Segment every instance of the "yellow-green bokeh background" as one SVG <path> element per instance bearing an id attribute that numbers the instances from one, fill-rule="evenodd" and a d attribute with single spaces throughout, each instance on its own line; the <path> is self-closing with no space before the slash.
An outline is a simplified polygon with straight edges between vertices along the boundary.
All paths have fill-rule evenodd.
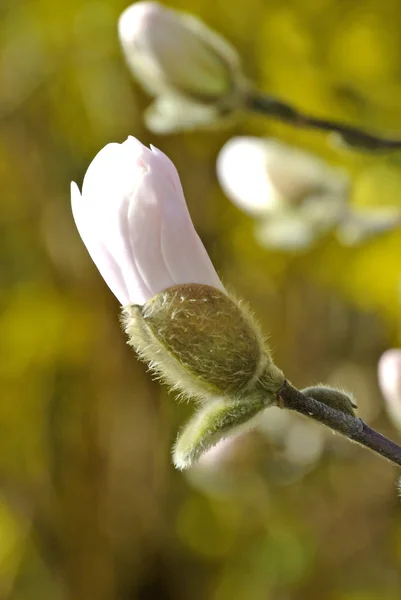
<path id="1" fill-rule="evenodd" d="M 174 135 L 159 139 L 145 130 L 140 116 L 148 101 L 130 77 L 120 53 L 116 31 L 117 17 L 127 4 L 122 0 L 1 0 L 0 13 L 0 598 L 6 600 L 188 600 L 398 600 L 401 596 L 401 505 L 395 490 L 396 470 L 384 461 L 327 433 L 325 448 L 317 463 L 301 469 L 284 458 L 285 438 L 274 442 L 261 431 L 246 436 L 225 456 L 218 470 L 183 474 L 173 471 L 169 451 L 179 426 L 192 411 L 155 384 L 127 346 L 118 322 L 118 305 L 91 262 L 75 228 L 70 211 L 69 186 L 72 179 L 80 184 L 89 162 L 104 144 L 134 135 L 163 149 L 174 161 L 181 175 L 193 220 L 224 281 L 249 301 L 270 337 L 278 363 L 297 386 L 329 380 L 354 389 L 363 418 L 396 440 L 400 436 L 385 416 L 376 381 L 376 363 L 383 350 L 401 343 L 400 317 L 401 231 L 390 233 L 352 250 L 343 248 L 330 236 L 309 253 L 298 256 L 262 250 L 252 238 L 252 222 L 229 203 L 218 187 L 213 166 L 219 149 L 232 134 L 274 135 L 287 142 L 303 147 L 347 169 L 353 177 L 352 201 L 360 205 L 401 205 L 401 154 L 371 156 L 333 149 L 322 134 L 301 132 L 258 117 L 245 117 L 231 130 Z M 305 111 L 401 136 L 401 6 L 398 0 L 186 0 L 169 5 L 194 12 L 238 47 L 247 73 L 262 88 L 290 101 Z M 300 445 L 309 446 L 305 431 Z"/>

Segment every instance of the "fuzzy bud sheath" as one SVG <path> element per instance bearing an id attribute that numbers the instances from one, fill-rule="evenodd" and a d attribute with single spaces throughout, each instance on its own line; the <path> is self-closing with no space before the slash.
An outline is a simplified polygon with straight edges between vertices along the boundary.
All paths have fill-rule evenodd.
<path id="1" fill-rule="evenodd" d="M 355 410 L 357 406 L 354 401 L 353 395 L 349 392 L 336 389 L 324 384 L 319 384 L 319 385 L 308 387 L 300 391 L 304 394 L 312 398 L 325 405 L 355 417 Z"/>
<path id="2" fill-rule="evenodd" d="M 211 286 L 199 284 L 185 284 L 172 287 L 156 295 L 142 306 L 132 305 L 124 307 L 122 321 L 131 346 L 160 378 L 185 397 L 197 399 L 202 406 L 178 437 L 173 454 L 174 464 L 181 469 L 186 468 L 207 449 L 229 434 L 250 426 L 254 418 L 260 411 L 276 402 L 277 394 L 284 382 L 284 375 L 273 363 L 269 349 L 255 321 L 243 304 L 230 297 L 224 292 Z"/>

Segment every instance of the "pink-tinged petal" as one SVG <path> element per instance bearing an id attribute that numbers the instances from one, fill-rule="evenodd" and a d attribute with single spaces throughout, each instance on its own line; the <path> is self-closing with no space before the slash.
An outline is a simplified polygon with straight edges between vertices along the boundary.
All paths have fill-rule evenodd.
<path id="1" fill-rule="evenodd" d="M 148 170 L 135 194 L 131 198 L 128 216 L 131 245 L 136 266 L 143 281 L 147 286 L 151 296 L 171 286 L 182 283 L 203 283 L 224 289 L 202 243 L 193 226 L 186 204 L 178 174 L 172 162 L 164 153 L 152 147 L 152 152 L 146 156 Z"/>
<path id="2" fill-rule="evenodd" d="M 162 236 L 161 246 L 164 259 L 170 273 L 176 284 L 188 282 L 211 285 L 225 291 L 223 286 L 204 247 L 193 225 L 186 203 L 179 175 L 172 161 L 162 152 L 151 145 L 151 150 L 158 162 L 150 162 L 150 174 L 156 175 L 156 169 L 163 171 L 171 185 L 159 190 L 158 193 L 162 199 L 163 215 L 161 232 Z M 159 185 L 155 178 L 155 186 Z"/>
<path id="3" fill-rule="evenodd" d="M 96 204 L 96 209 L 111 213 L 115 211 L 115 203 L 121 201 L 124 195 L 134 192 L 146 170 L 146 165 L 144 158 L 150 151 L 137 140 L 130 137 L 124 144 L 112 143 L 105 146 L 93 159 L 85 175 L 82 190 L 83 197 Z M 109 200 L 114 197 L 114 202 Z"/>
<path id="4" fill-rule="evenodd" d="M 127 219 L 129 200 L 135 193 L 147 169 L 145 158 L 152 152 L 132 136 L 122 144 L 109 144 L 98 153 L 89 167 L 84 179 L 83 194 L 85 202 L 90 205 L 91 219 L 91 228 L 97 239 L 101 240 L 118 265 L 127 290 L 125 304 L 131 303 L 142 304 L 152 296 L 137 270 L 131 246 Z M 102 274 L 100 266 L 96 263 Z"/>
<path id="5" fill-rule="evenodd" d="M 92 258 L 111 289 L 122 304 L 143 304 L 159 292 L 174 285 L 184 283 L 202 283 L 224 289 L 210 260 L 193 226 L 186 204 L 178 174 L 172 162 L 160 150 L 147 148 L 132 136 L 122 144 L 110 144 L 100 151 L 90 165 L 84 179 L 82 198 L 76 185 L 72 185 L 72 207 L 77 226 Z"/>
<path id="6" fill-rule="evenodd" d="M 130 219 L 131 198 L 127 196 L 121 208 L 119 216 L 119 224 L 120 244 L 115 251 L 121 266 L 123 275 L 125 279 L 131 303 L 139 304 L 143 304 L 154 295 L 148 281 L 144 278 L 140 267 L 140 263 L 135 242 L 135 234 Z M 146 224 L 138 221 L 135 228 L 141 231 L 142 236 L 148 237 L 146 230 Z"/>
<path id="7" fill-rule="evenodd" d="M 97 236 L 91 222 L 91 215 L 85 202 L 80 193 L 76 182 L 71 182 L 71 203 L 74 220 L 80 235 L 87 249 L 89 254 L 109 287 L 122 305 L 129 304 L 129 295 L 120 267 L 108 250 L 108 249 Z"/>
<path id="8" fill-rule="evenodd" d="M 150 168 L 154 170 L 158 169 L 163 172 L 166 178 L 170 180 L 175 190 L 180 196 L 180 200 L 186 207 L 186 203 L 180 179 L 177 170 L 174 165 L 170 158 L 164 153 L 154 146 L 150 144 L 150 147 L 152 154 L 149 160 L 149 164 Z"/>
<path id="9" fill-rule="evenodd" d="M 128 213 L 128 224 L 132 251 L 138 271 L 149 289 L 150 297 L 163 290 L 174 285 L 174 281 L 165 265 L 161 249 L 161 238 L 162 212 L 160 204 L 160 199 L 155 192 L 153 179 L 149 173 L 144 178 L 136 196 L 131 200 Z M 162 177 L 163 185 L 166 181 Z"/>
<path id="10" fill-rule="evenodd" d="M 128 298 L 126 304 L 137 304 L 141 305 L 154 295 L 150 290 L 146 282 L 138 269 L 135 250 L 132 244 L 132 234 L 128 218 L 130 202 L 130 194 L 122 196 L 122 200 L 116 205 L 115 209 L 108 219 L 103 219 L 93 228 L 97 230 L 99 239 L 101 239 L 118 265 L 127 290 Z"/>
<path id="11" fill-rule="evenodd" d="M 177 182 L 173 177 L 163 181 L 157 177 L 151 168 L 148 177 L 152 179 L 152 185 L 156 196 L 159 200 L 160 208 L 162 213 L 160 234 L 161 238 L 161 250 L 164 263 L 174 284 L 191 283 L 201 283 L 216 287 L 224 291 L 223 286 L 198 235 L 195 230 L 188 211 L 180 182 L 177 174 Z M 165 168 L 170 168 L 170 163 L 176 175 L 176 170 L 164 154 L 160 153 L 163 158 Z"/>
<path id="12" fill-rule="evenodd" d="M 217 288 L 225 292 L 225 290 L 198 235 L 190 222 L 182 217 L 172 222 L 171 218 L 164 218 L 162 226 L 162 250 L 165 263 L 173 279 L 175 284 L 181 284 L 189 282 L 209 285 Z M 172 231 L 177 231 L 177 226 L 180 233 L 173 238 L 171 238 Z"/>

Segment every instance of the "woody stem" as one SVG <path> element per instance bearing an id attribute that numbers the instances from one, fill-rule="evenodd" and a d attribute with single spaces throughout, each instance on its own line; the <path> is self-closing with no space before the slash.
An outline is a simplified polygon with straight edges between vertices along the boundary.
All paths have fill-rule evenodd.
<path id="1" fill-rule="evenodd" d="M 334 431 L 339 433 L 346 437 L 350 440 L 370 449 L 388 460 L 394 464 L 401 466 L 401 447 L 370 427 L 361 419 L 331 407 L 316 400 L 304 394 L 285 381 L 281 390 L 278 395 L 280 406 L 298 412 L 315 420 L 329 427 Z"/>
<path id="2" fill-rule="evenodd" d="M 346 144 L 356 148 L 373 151 L 378 150 L 395 150 L 401 148 L 401 139 L 393 139 L 365 132 L 354 126 L 343 124 L 327 119 L 322 119 L 307 115 L 299 111 L 291 105 L 272 96 L 262 94 L 256 91 L 249 94 L 246 103 L 249 110 L 256 113 L 260 113 L 287 123 L 293 126 L 298 127 L 314 129 L 328 132 L 337 133 Z"/>

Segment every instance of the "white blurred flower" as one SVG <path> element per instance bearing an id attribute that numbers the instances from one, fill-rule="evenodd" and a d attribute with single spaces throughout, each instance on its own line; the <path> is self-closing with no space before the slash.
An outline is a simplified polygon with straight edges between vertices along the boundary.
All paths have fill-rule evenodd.
<path id="1" fill-rule="evenodd" d="M 129 137 L 123 144 L 111 143 L 104 147 L 92 161 L 85 176 L 81 194 L 76 184 L 72 183 L 71 190 L 73 215 L 80 234 L 92 258 L 106 282 L 122 305 L 135 304 L 141 305 L 161 291 L 177 284 L 192 283 L 206 284 L 224 290 L 215 270 L 202 243 L 193 226 L 186 204 L 178 174 L 173 164 L 165 154 L 153 147 L 149 149 L 133 137 Z"/>
<path id="2" fill-rule="evenodd" d="M 397 429 L 401 432 L 401 349 L 389 349 L 381 357 L 378 364 L 378 379 L 380 388 L 385 401 L 385 406 L 389 417 Z"/>
<path id="3" fill-rule="evenodd" d="M 167 8 L 155 2 L 137 2 L 126 9 L 120 17 L 118 27 L 120 41 L 128 66 L 139 83 L 156 99 L 145 115 L 146 125 L 154 132 L 163 133 L 195 127 L 199 125 L 212 124 L 221 117 L 231 113 L 242 103 L 242 95 L 247 86 L 240 67 L 238 54 L 222 37 L 208 28 L 194 16 Z"/>
<path id="4" fill-rule="evenodd" d="M 356 208 L 349 204 L 349 181 L 347 175 L 341 170 L 333 168 L 318 158 L 308 153 L 288 146 L 274 139 L 251 137 L 236 137 L 229 140 L 221 150 L 217 160 L 217 175 L 224 192 L 237 206 L 258 220 L 255 230 L 256 237 L 261 245 L 286 250 L 296 250 L 308 248 L 317 240 L 331 230 L 336 230 L 337 239 L 343 245 L 350 246 L 359 244 L 373 237 L 401 226 L 401 211 L 399 207 Z"/>
<path id="5" fill-rule="evenodd" d="M 258 239 L 262 245 L 286 249 L 296 249 L 310 246 L 317 238 L 335 226 L 347 211 L 348 178 L 342 171 L 332 168 L 316 157 L 300 150 L 292 148 L 274 139 L 251 137 L 237 137 L 229 140 L 222 149 L 217 159 L 217 175 L 224 191 L 235 204 L 250 215 L 264 220 L 259 222 L 256 233 Z"/>
<path id="6" fill-rule="evenodd" d="M 312 199 L 320 199 L 322 203 L 326 200 L 333 200 L 342 207 L 344 203 L 348 188 L 348 179 L 344 173 L 327 165 L 320 159 L 308 153 L 291 147 L 274 139 L 253 137 L 234 137 L 229 140 L 221 150 L 217 160 L 217 173 L 221 186 L 229 198 L 244 211 L 254 216 L 267 216 L 279 209 L 303 209 L 312 214 L 314 209 L 318 210 L 319 206 L 311 209 Z M 326 212 L 322 207 L 319 218 L 323 218 Z"/>

